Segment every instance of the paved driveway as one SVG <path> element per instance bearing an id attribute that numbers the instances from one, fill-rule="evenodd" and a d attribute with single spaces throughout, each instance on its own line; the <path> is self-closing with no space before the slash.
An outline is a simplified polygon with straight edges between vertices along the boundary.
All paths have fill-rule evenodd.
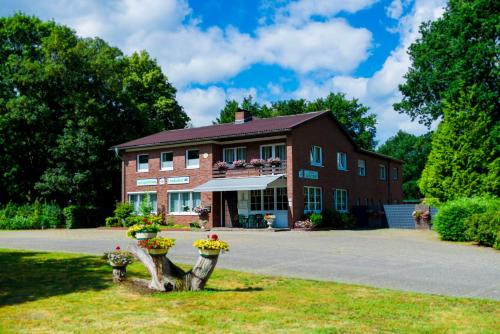
<path id="1" fill-rule="evenodd" d="M 270 274 L 353 283 L 386 288 L 459 296 L 490 298 L 500 300 L 500 252 L 493 249 L 442 242 L 430 231 L 402 230 L 386 230 L 368 231 L 280 232 L 275 233 L 256 231 L 217 231 L 220 237 L 230 243 L 232 251 L 220 257 L 218 266 L 255 273 Z M 126 238 L 123 230 L 105 230 L 85 229 L 81 230 L 61 230 L 0 232 L 0 248 L 10 248 L 53 251 L 62 251 L 97 254 L 112 249 L 118 244 L 123 247 L 133 242 Z M 174 261 L 193 264 L 198 253 L 191 245 L 194 240 L 205 236 L 206 232 L 168 232 L 168 236 L 177 239 L 176 245 L 171 251 L 170 258 Z"/>

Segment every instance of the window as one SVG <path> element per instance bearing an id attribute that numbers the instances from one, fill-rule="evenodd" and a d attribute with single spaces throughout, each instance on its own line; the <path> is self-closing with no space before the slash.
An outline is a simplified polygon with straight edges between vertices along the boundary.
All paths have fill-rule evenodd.
<path id="1" fill-rule="evenodd" d="M 394 167 L 392 171 L 392 178 L 394 181 L 398 180 L 398 168 L 396 167 Z"/>
<path id="2" fill-rule="evenodd" d="M 272 145 L 269 145 L 261 146 L 261 159 L 267 160 L 267 159 L 275 157 L 281 158 L 279 159 L 283 161 L 286 160 L 286 146 L 283 144 L 276 144 Z"/>
<path id="3" fill-rule="evenodd" d="M 379 179 L 382 180 L 386 180 L 386 166 L 384 165 L 379 165 Z"/>
<path id="4" fill-rule="evenodd" d="M 157 194 L 155 193 L 129 193 L 128 196 L 128 201 L 133 205 L 134 209 L 134 211 L 136 214 L 141 212 L 141 205 L 143 201 L 152 208 L 151 212 L 156 214 L 157 210 Z"/>
<path id="5" fill-rule="evenodd" d="M 276 202 L 277 210 L 287 210 L 288 208 L 287 189 L 288 188 L 276 188 Z"/>
<path id="6" fill-rule="evenodd" d="M 337 169 L 346 171 L 347 169 L 347 157 L 346 153 L 340 152 L 338 152 L 337 155 Z"/>
<path id="7" fill-rule="evenodd" d="M 189 214 L 193 213 L 194 208 L 201 205 L 201 194 L 198 192 L 168 192 L 169 204 L 169 213 L 185 214 Z"/>
<path id="8" fill-rule="evenodd" d="M 269 210 L 274 210 L 275 203 L 274 198 L 274 188 L 268 188 L 264 190 L 263 191 L 263 209 L 264 211 Z"/>
<path id="9" fill-rule="evenodd" d="M 148 167 L 148 154 L 140 154 L 142 155 L 137 155 L 137 172 L 148 172 L 149 168 Z"/>
<path id="10" fill-rule="evenodd" d="M 304 211 L 305 213 L 312 212 L 321 212 L 322 208 L 322 189 L 319 187 L 304 187 Z"/>
<path id="11" fill-rule="evenodd" d="M 250 210 L 253 211 L 262 211 L 262 191 L 260 190 L 251 190 L 250 195 Z"/>
<path id="12" fill-rule="evenodd" d="M 361 176 L 366 176 L 366 171 L 365 160 L 358 160 L 358 175 Z"/>
<path id="13" fill-rule="evenodd" d="M 223 161 L 230 164 L 237 160 L 246 160 L 246 148 L 244 147 L 237 147 L 235 148 L 224 148 L 223 151 Z"/>
<path id="14" fill-rule="evenodd" d="M 312 146 L 310 152 L 310 164 L 313 166 L 321 166 L 323 165 L 322 156 L 322 148 L 318 146 Z"/>
<path id="15" fill-rule="evenodd" d="M 348 202 L 347 191 L 343 189 L 336 189 L 334 195 L 334 208 L 336 211 L 343 212 L 347 212 L 348 210 Z"/>
<path id="16" fill-rule="evenodd" d="M 199 168 L 199 150 L 187 150 L 186 153 L 186 168 Z"/>
<path id="17" fill-rule="evenodd" d="M 161 155 L 161 170 L 173 170 L 173 153 L 171 152 L 162 152 Z"/>

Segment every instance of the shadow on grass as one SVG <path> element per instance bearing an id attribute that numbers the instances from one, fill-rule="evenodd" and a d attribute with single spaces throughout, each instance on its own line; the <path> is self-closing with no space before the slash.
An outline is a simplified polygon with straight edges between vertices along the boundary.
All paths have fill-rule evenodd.
<path id="1" fill-rule="evenodd" d="M 248 292 L 263 291 L 264 289 L 260 287 L 246 287 L 244 288 L 225 289 L 213 288 L 205 288 L 204 290 L 208 291 L 219 292 Z"/>
<path id="2" fill-rule="evenodd" d="M 0 306 L 12 305 L 21 303 L 80 291 L 101 290 L 111 286 L 111 270 L 106 263 L 92 256 L 83 256 L 79 255 L 71 256 L 39 252 L 1 251 L 0 256 Z"/>

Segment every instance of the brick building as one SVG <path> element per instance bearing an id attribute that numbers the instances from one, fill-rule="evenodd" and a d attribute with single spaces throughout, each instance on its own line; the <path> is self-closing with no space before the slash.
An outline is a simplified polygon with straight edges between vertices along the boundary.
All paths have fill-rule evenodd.
<path id="1" fill-rule="evenodd" d="M 239 226 L 238 219 L 271 212 L 276 216 L 275 227 L 289 227 L 305 213 L 320 212 L 324 209 L 329 209 L 348 212 L 352 206 L 399 203 L 403 200 L 401 171 L 402 161 L 359 148 L 329 112 L 317 112 L 264 119 L 254 119 L 246 111 L 240 110 L 236 115 L 236 123 L 166 131 L 118 145 L 112 148 L 122 157 L 122 200 L 132 202 L 138 208 L 143 197 L 151 199 L 155 210 L 164 212 L 174 217 L 175 223 L 186 225 L 199 219 L 193 211 L 194 206 L 209 207 L 208 226 Z M 248 163 L 253 159 L 262 159 L 267 162 L 260 166 L 258 161 L 244 167 L 235 167 L 232 162 L 243 159 Z M 226 161 L 229 168 L 216 168 L 215 164 L 220 161 Z M 278 157 L 280 164 L 272 166 L 266 160 Z"/>

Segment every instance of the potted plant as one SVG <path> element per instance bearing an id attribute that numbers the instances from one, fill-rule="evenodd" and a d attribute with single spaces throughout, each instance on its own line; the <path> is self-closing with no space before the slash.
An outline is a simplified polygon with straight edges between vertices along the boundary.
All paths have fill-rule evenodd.
<path id="1" fill-rule="evenodd" d="M 135 224 L 128 229 L 127 233 L 128 237 L 137 239 L 138 240 L 143 240 L 152 238 L 156 237 L 157 233 L 160 232 L 160 225 L 151 221 L 144 217 L 141 223 Z"/>
<path id="2" fill-rule="evenodd" d="M 125 267 L 133 262 L 133 256 L 130 252 L 121 250 L 120 246 L 116 246 L 115 250 L 112 252 L 106 252 L 105 255 L 106 258 L 112 267 L 115 267 L 120 268 Z"/>
<path id="3" fill-rule="evenodd" d="M 418 210 L 414 210 L 416 211 L 413 211 L 412 216 L 416 224 L 420 224 L 421 222 L 422 215 L 422 211 Z"/>
<path id="4" fill-rule="evenodd" d="M 224 171 L 228 169 L 229 169 L 229 165 L 224 161 L 219 161 L 214 164 L 214 167 L 219 170 L 224 170 Z"/>
<path id="5" fill-rule="evenodd" d="M 149 255 L 163 255 L 167 254 L 169 249 L 173 247 L 175 244 L 175 239 L 156 237 L 154 238 L 142 240 L 139 241 L 139 246 L 148 250 Z"/>
<path id="6" fill-rule="evenodd" d="M 294 227 L 300 229 L 304 229 L 308 230 L 312 229 L 314 225 L 313 224 L 310 219 L 306 219 L 304 220 L 300 220 L 295 222 Z"/>
<path id="7" fill-rule="evenodd" d="M 429 225 L 430 228 L 431 226 L 431 216 L 429 211 L 427 211 L 429 210 L 425 211 L 421 214 L 421 218 L 423 222 Z"/>
<path id="8" fill-rule="evenodd" d="M 250 162 L 251 165 L 255 167 L 260 167 L 264 166 L 265 162 L 265 160 L 261 159 L 252 159 Z"/>
<path id="9" fill-rule="evenodd" d="M 233 161 L 233 166 L 236 168 L 242 168 L 246 167 L 246 161 L 244 160 L 235 160 L 237 161 Z"/>
<path id="10" fill-rule="evenodd" d="M 277 167 L 281 165 L 281 161 L 279 157 L 272 157 L 268 159 L 267 158 L 267 163 L 274 167 Z"/>
<path id="11" fill-rule="evenodd" d="M 212 256 L 218 256 L 221 251 L 229 251 L 229 246 L 226 242 L 219 240 L 217 234 L 214 234 L 207 236 L 207 239 L 201 239 L 194 242 L 193 245 L 194 247 L 198 248 L 200 255 L 205 257 Z"/>
<path id="12" fill-rule="evenodd" d="M 268 214 L 270 213 L 266 214 L 265 213 L 264 219 L 267 223 L 269 229 L 271 229 L 274 222 L 276 218 L 276 216 L 272 214 Z"/>
<path id="13" fill-rule="evenodd" d="M 200 206 L 193 208 L 193 210 L 196 214 L 197 213 L 200 219 L 200 221 L 199 223 L 201 227 L 201 229 L 205 229 L 207 224 L 208 224 L 208 220 L 203 218 L 207 218 L 206 217 L 210 211 L 208 207 Z"/>

